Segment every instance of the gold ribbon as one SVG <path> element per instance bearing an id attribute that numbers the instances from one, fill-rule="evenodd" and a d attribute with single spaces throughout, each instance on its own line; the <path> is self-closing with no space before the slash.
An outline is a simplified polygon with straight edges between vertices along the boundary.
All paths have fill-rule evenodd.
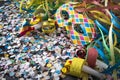
<path id="1" fill-rule="evenodd" d="M 51 19 L 48 19 L 48 21 L 44 21 L 43 23 L 42 30 L 44 33 L 51 33 L 55 31 L 55 21 Z"/>
<path id="2" fill-rule="evenodd" d="M 90 13 L 95 14 L 92 16 L 100 21 L 110 25 L 111 24 L 110 19 L 110 18 L 103 13 L 99 11 L 95 10 L 91 10 Z"/>

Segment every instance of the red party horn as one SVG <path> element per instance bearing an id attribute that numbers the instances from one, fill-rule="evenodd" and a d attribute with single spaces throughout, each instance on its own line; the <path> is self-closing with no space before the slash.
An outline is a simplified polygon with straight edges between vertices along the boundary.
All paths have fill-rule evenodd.
<path id="1" fill-rule="evenodd" d="M 20 32 L 19 37 L 23 36 L 28 32 L 30 32 L 34 30 L 36 28 L 32 27 L 27 28 L 29 29 L 23 30 L 24 31 Z"/>

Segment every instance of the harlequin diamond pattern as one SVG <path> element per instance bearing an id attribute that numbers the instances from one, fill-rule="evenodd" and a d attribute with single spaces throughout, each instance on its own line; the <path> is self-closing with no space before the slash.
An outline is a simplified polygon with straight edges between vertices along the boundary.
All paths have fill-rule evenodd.
<path id="1" fill-rule="evenodd" d="M 88 43 L 94 38 L 95 38 L 95 34 L 96 34 L 94 26 L 94 22 L 93 21 L 82 14 L 76 13 L 74 10 L 74 8 L 71 3 L 69 3 L 62 5 L 56 12 L 56 14 L 55 14 L 57 22 L 60 27 L 66 27 L 67 33 L 71 35 L 70 36 L 74 44 L 82 45 L 86 45 Z M 60 12 L 62 11 L 63 10 L 67 11 L 68 15 L 69 13 L 69 18 L 68 20 L 64 20 L 62 17 Z M 80 24 L 81 25 L 77 27 L 81 27 L 81 28 L 83 32 L 84 33 L 79 33 L 74 29 L 74 25 L 76 24 Z"/>

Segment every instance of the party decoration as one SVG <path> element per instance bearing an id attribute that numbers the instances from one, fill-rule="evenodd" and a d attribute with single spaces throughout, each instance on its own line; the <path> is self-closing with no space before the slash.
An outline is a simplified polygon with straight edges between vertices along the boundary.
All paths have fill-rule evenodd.
<path id="1" fill-rule="evenodd" d="M 96 62 L 98 55 L 98 53 L 96 49 L 94 48 L 89 48 L 88 50 L 87 61 L 89 66 L 94 68 L 96 66 Z"/>
<path id="2" fill-rule="evenodd" d="M 63 4 L 56 12 L 55 16 L 56 18 L 57 24 L 58 22 L 59 27 L 65 27 L 68 32 L 69 35 L 70 33 L 70 36 L 74 44 L 83 45 L 85 45 L 89 43 L 93 40 L 94 40 L 96 34 L 94 22 L 86 16 L 85 15 L 76 13 L 73 6 L 78 3 L 76 2 L 77 3 L 71 2 L 69 3 Z"/>
<path id="3" fill-rule="evenodd" d="M 104 79 L 104 75 L 103 74 L 98 72 L 95 70 L 94 70 L 91 68 L 85 65 L 85 60 L 80 58 L 74 58 L 71 60 L 67 60 L 62 70 L 62 72 L 66 73 L 64 74 L 69 74 L 80 78 L 83 73 L 84 72 L 90 74 L 99 78 Z M 83 76 L 82 77 L 83 79 Z"/>
<path id="4" fill-rule="evenodd" d="M 31 58 L 27 59 L 21 56 L 15 59 L 16 60 L 23 61 L 20 63 L 24 63 L 25 60 L 31 66 L 35 65 L 36 70 L 34 71 L 38 70 L 41 74 L 41 66 L 39 68 L 39 65 L 41 65 L 45 67 L 45 72 L 47 71 L 49 76 L 45 76 L 47 80 L 53 78 L 53 76 L 55 80 L 59 80 L 59 77 L 56 78 L 57 75 L 61 75 L 61 71 L 63 72 L 62 73 L 71 75 L 84 80 L 89 80 L 89 76 L 96 80 L 95 78 L 99 78 L 102 80 L 106 79 L 111 80 L 118 80 L 120 77 L 120 67 L 119 69 L 120 63 L 119 64 L 120 58 L 120 26 L 120 2 L 116 0 L 80 0 L 15 0 L 15 4 L 20 8 L 20 14 L 13 18 L 12 14 L 15 12 L 14 9 L 8 8 L 10 7 L 1 7 L 0 11 L 1 13 L 5 12 L 2 16 L 1 21 L 6 23 L 1 24 L 0 27 L 0 35 L 4 37 L 0 37 L 0 41 L 1 46 L 0 50 L 0 54 L 4 54 L 3 56 L 8 59 L 9 57 L 11 58 L 15 57 L 20 54 L 17 54 L 11 57 L 12 53 L 36 53 L 34 54 L 29 54 L 30 57 Z M 14 25 L 14 21 L 16 22 L 18 21 L 14 20 L 11 21 L 12 25 L 17 26 L 15 29 L 10 25 L 9 27 L 5 26 L 10 24 L 4 21 L 6 21 L 6 17 L 9 17 L 8 15 L 11 15 L 10 18 L 7 19 L 9 19 L 14 18 L 12 19 L 20 18 L 16 20 L 19 20 L 25 18 L 21 27 L 22 29 L 20 30 L 19 37 L 23 36 L 25 37 L 20 38 L 16 38 L 16 32 L 11 33 L 13 30 L 18 31 L 18 29 L 16 29 L 20 26 Z M 19 49 L 23 49 L 17 51 L 16 48 L 17 46 L 11 45 L 14 43 L 20 44 L 21 41 L 22 43 L 23 47 L 21 45 Z M 7 15 L 6 13 L 8 9 L 13 11 L 13 13 L 12 12 L 8 12 L 9 14 Z M 30 34 L 31 32 L 31 35 L 27 37 L 23 35 Z M 25 67 L 23 64 L 23 67 L 27 68 L 28 67 L 25 62 Z M 11 76 L 15 75 L 11 72 L 10 73 L 10 77 Z M 32 56 L 32 59 L 35 61 L 30 61 Z M 0 67 L 1 65 L 4 69 L 4 65 L 1 64 Z M 30 73 L 32 77 L 34 73 Z M 9 62 L 8 64 L 12 64 L 11 63 L 12 62 L 6 61 Z M 4 61 L 0 62 L 4 64 Z M 109 75 L 112 78 L 108 78 Z M 40 39 L 42 38 L 40 37 L 44 38 L 46 39 Z M 23 45 L 25 42 L 27 44 Z M 8 66 L 8 70 L 9 72 L 9 68 Z M 47 68 L 48 70 L 46 70 L 46 66 Z M 43 73 L 44 75 L 44 71 L 43 69 Z M 10 55 L 6 55 L 9 54 L 10 52 Z M 52 74 L 50 73 L 49 72 L 52 72 Z M 30 41 L 28 40 L 31 39 Z M 55 68 L 52 67 L 54 66 Z M 20 68 L 23 69 L 22 67 Z"/>
<path id="5" fill-rule="evenodd" d="M 55 21 L 51 19 L 48 19 L 48 21 L 44 21 L 43 23 L 42 30 L 44 33 L 51 33 L 55 31 Z"/>

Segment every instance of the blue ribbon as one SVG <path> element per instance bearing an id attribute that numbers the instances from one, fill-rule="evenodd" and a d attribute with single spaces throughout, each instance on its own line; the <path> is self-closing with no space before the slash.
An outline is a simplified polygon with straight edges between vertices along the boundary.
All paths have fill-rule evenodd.
<path id="1" fill-rule="evenodd" d="M 106 34 L 108 34 L 108 30 L 103 26 L 99 23 L 100 22 L 96 20 L 93 22 L 95 22 L 97 26 L 101 28 Z M 112 31 L 114 33 L 119 37 L 120 37 L 119 35 L 120 35 L 119 31 L 118 33 L 114 28 Z M 120 24 L 119 23 L 119 25 L 120 25 Z"/>
<path id="2" fill-rule="evenodd" d="M 93 22 L 95 22 L 97 26 L 101 28 L 106 34 L 108 34 L 108 30 L 103 26 L 96 20 Z"/>
<path id="3" fill-rule="evenodd" d="M 107 58 L 103 52 L 98 48 L 95 46 L 94 47 L 98 52 L 98 53 L 107 65 L 108 63 L 109 65 L 109 62 Z"/>
<path id="4" fill-rule="evenodd" d="M 114 34 L 115 33 L 120 39 L 120 33 L 118 32 L 114 29 L 112 30 Z"/>
<path id="5" fill-rule="evenodd" d="M 114 15 L 112 11 L 110 12 L 112 16 L 112 17 L 116 19 L 116 20 L 120 22 L 120 19 Z"/>
<path id="6" fill-rule="evenodd" d="M 113 18 L 111 20 L 115 26 L 116 28 L 120 29 L 120 23 L 119 25 L 120 19 L 117 17 L 111 12 L 111 14 Z"/>
<path id="7" fill-rule="evenodd" d="M 120 24 L 116 22 L 118 21 L 113 18 L 111 19 L 116 28 L 120 29 Z"/>
<path id="8" fill-rule="evenodd" d="M 120 64 L 120 62 L 118 62 L 118 63 L 111 67 L 109 67 L 105 70 L 101 73 L 109 74 L 112 74 L 113 70 L 119 68 Z"/>
<path id="9" fill-rule="evenodd" d="M 102 43 L 98 40 L 96 41 L 95 41 L 100 47 L 100 48 L 103 52 L 103 47 Z"/>

